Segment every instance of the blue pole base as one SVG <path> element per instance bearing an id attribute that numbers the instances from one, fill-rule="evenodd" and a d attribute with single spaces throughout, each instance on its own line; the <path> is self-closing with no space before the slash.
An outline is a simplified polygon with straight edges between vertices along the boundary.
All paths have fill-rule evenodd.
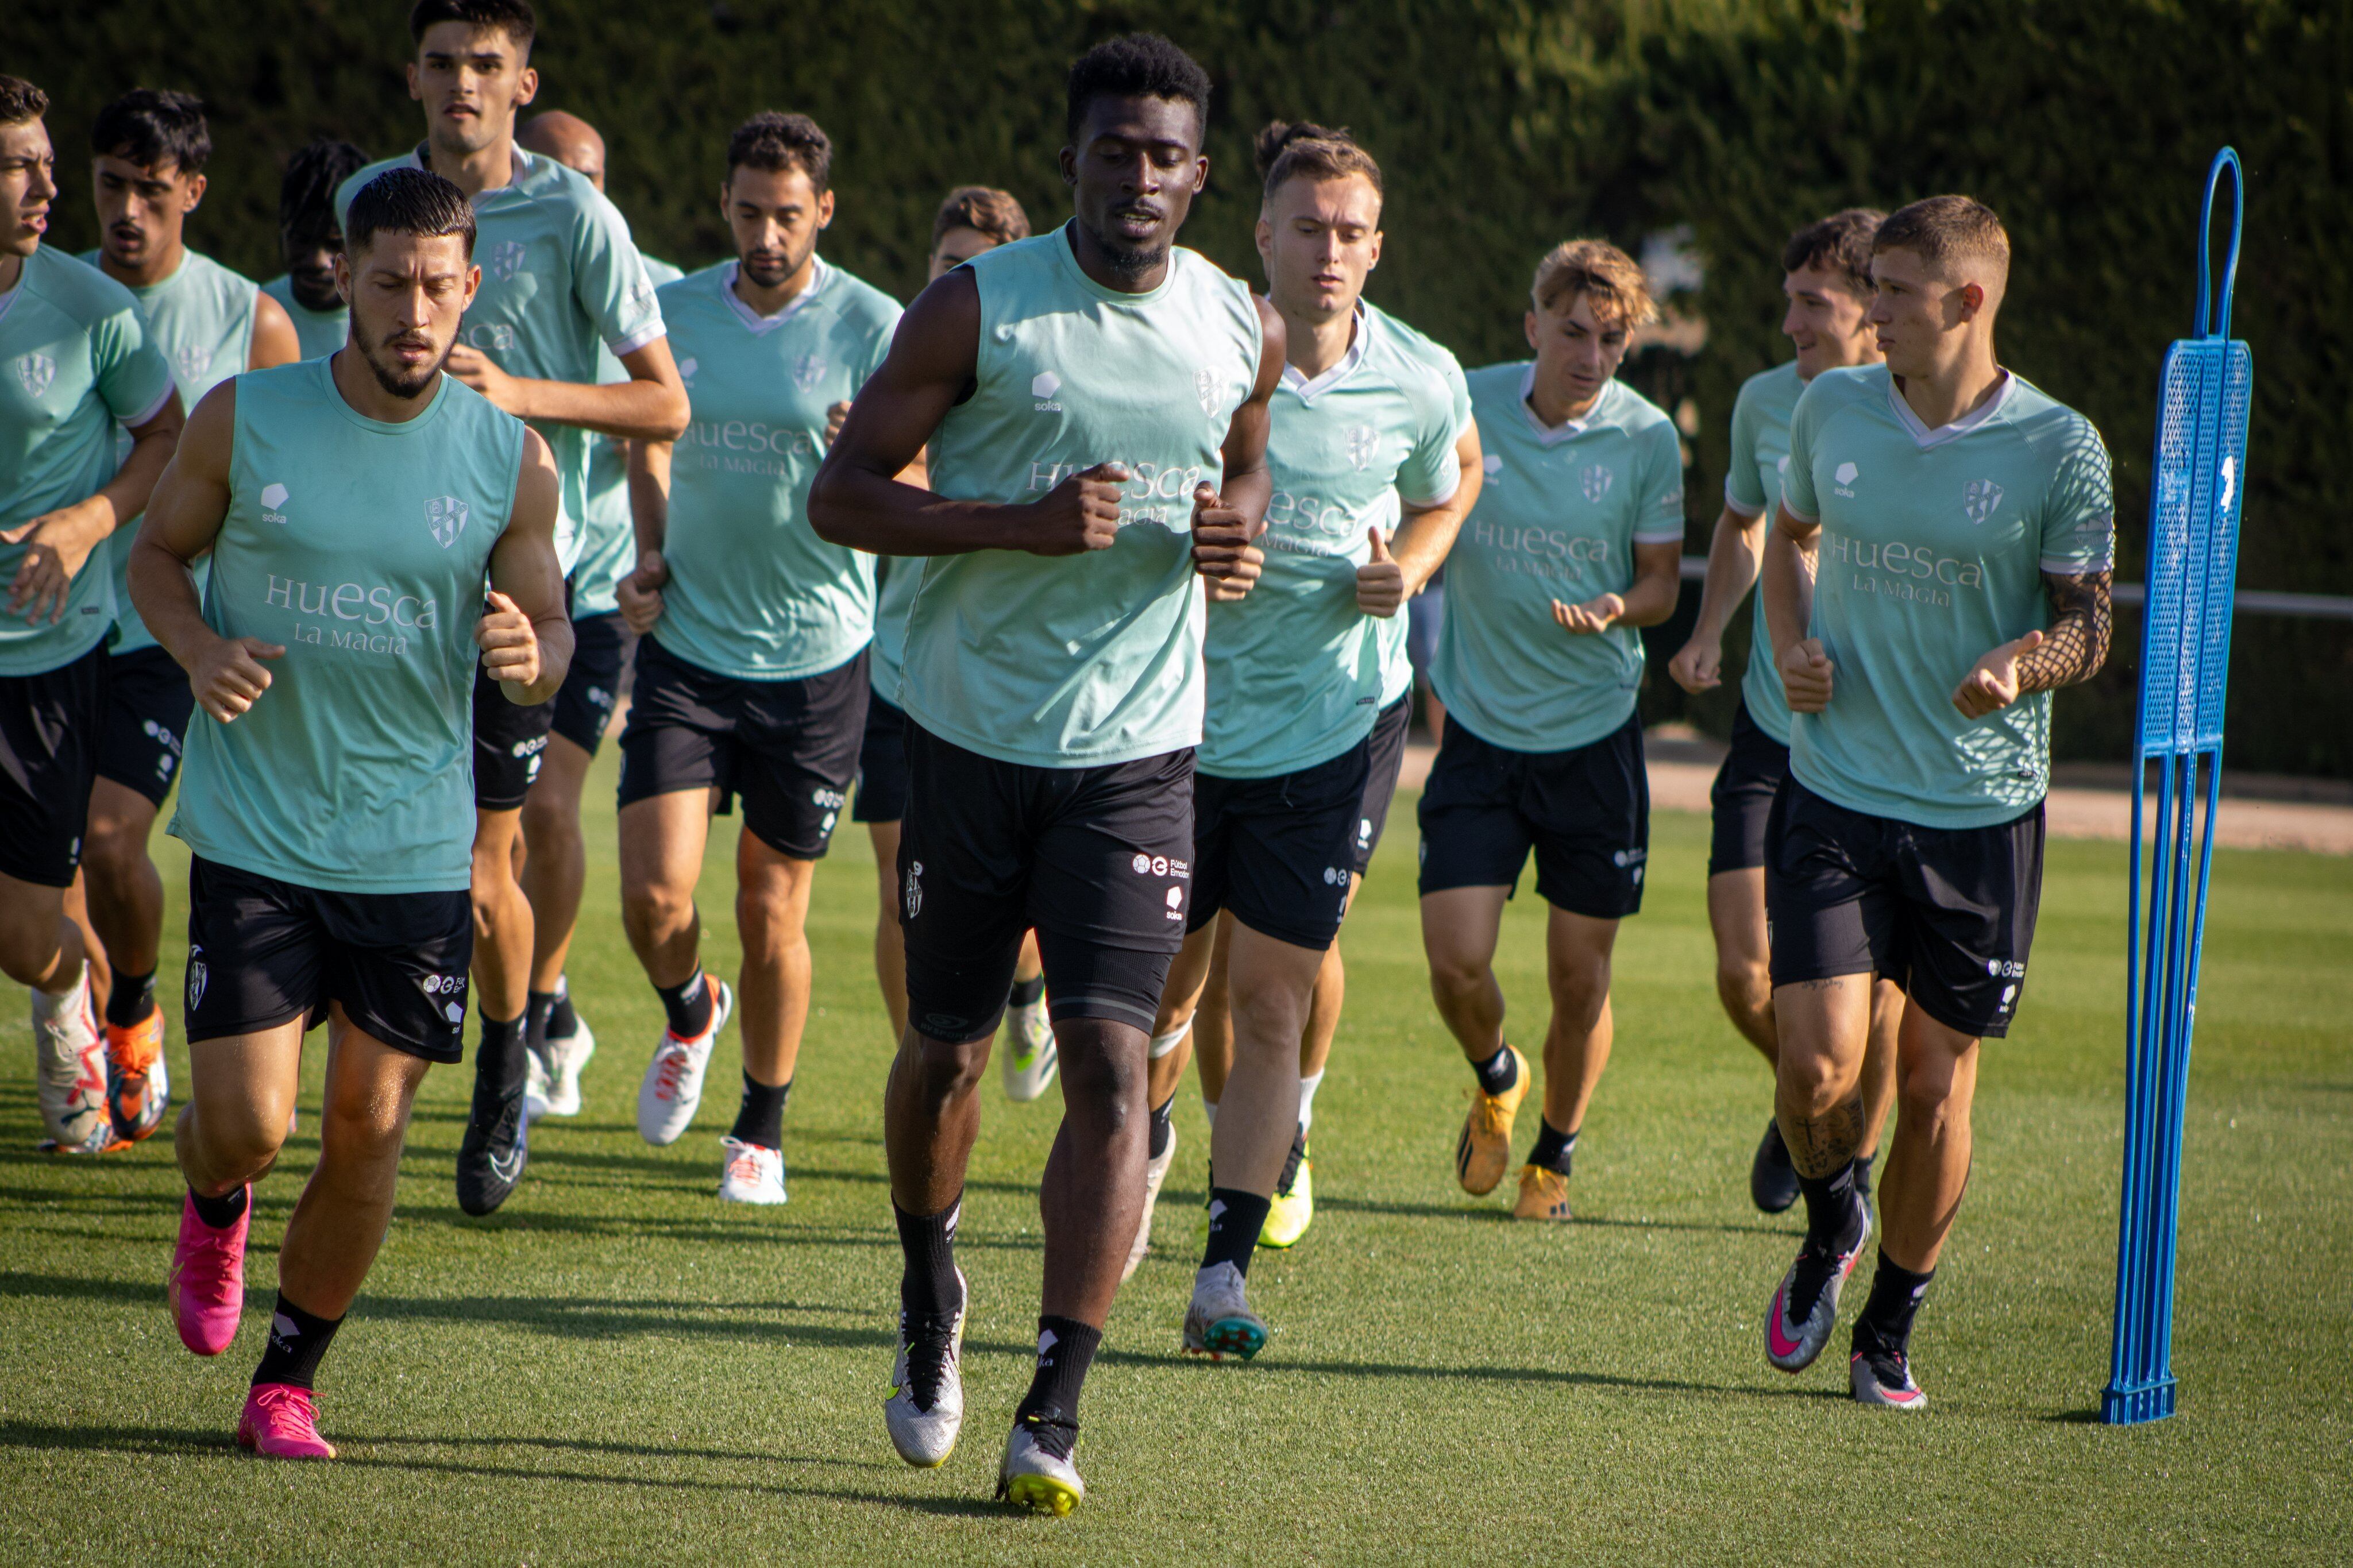
<path id="1" fill-rule="evenodd" d="M 2140 1424 L 2169 1417 L 2176 1412 L 2177 1381 L 2169 1376 L 2159 1383 L 2126 1387 L 2112 1385 L 2104 1392 L 2101 1415 L 2104 1424 L 2115 1426 Z"/>

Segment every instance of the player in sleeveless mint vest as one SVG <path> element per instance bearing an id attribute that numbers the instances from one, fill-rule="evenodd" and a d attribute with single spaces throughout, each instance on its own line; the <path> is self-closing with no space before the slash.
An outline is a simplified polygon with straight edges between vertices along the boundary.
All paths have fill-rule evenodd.
<path id="1" fill-rule="evenodd" d="M 1883 214 L 1858 207 L 1834 214 L 1793 232 L 1781 252 L 1788 304 L 1781 330 L 1797 350 L 1792 361 L 1748 378 L 1735 403 L 1724 508 L 1715 526 L 1700 605 L 1691 637 L 1670 662 L 1669 674 L 1694 696 L 1721 685 L 1724 631 L 1757 579 L 1788 453 L 1788 418 L 1806 384 L 1822 370 L 1878 362 L 1875 330 L 1866 317 L 1873 292 L 1869 271 L 1870 242 Z M 1788 771 L 1789 715 L 1777 673 L 1760 593 L 1755 601 L 1746 668 L 1732 722 L 1731 743 L 1712 787 L 1713 830 L 1706 889 L 1720 1002 L 1737 1030 L 1773 1065 L 1778 1049 L 1771 1002 L 1764 884 L 1771 808 Z M 1896 1029 L 1902 1012 L 1901 989 L 1883 978 L 1874 986 L 1871 1037 L 1862 1075 L 1863 1132 L 1858 1153 L 1857 1185 L 1868 1199 L 1870 1171 L 1894 1090 Z M 1796 1173 L 1776 1117 L 1770 1116 L 1749 1173 L 1752 1201 L 1763 1213 L 1785 1212 L 1799 1197 Z"/>
<path id="2" fill-rule="evenodd" d="M 580 1110 L 580 1075 L 596 1050 L 596 1037 L 575 1006 L 564 971 L 585 889 L 587 855 L 579 816 L 586 774 L 610 722 L 620 682 L 626 633 L 615 595 L 618 579 L 636 565 L 636 551 L 627 480 L 628 441 L 599 434 L 591 442 L 579 559 L 573 574 L 574 652 L 565 680 L 554 701 L 545 752 L 525 795 L 521 821 L 526 851 L 520 883 L 533 913 L 533 945 L 526 1000 L 526 1117 L 575 1115 Z M 604 194 L 607 154 L 604 138 L 590 123 L 560 110 L 535 115 L 518 129 L 517 145 L 565 164 Z M 598 384 L 618 384 L 629 379 L 627 369 L 601 342 L 597 346 Z M 677 266 L 640 253 L 646 277 L 657 288 L 682 276 Z"/>
<path id="3" fill-rule="evenodd" d="M 904 947 L 898 915 L 898 847 L 907 794 L 906 715 L 896 704 L 907 613 L 923 570 L 921 557 L 883 558 L 877 562 L 878 594 L 869 672 L 872 685 L 851 808 L 852 820 L 867 824 L 874 849 L 880 891 L 874 947 L 876 973 L 895 1041 L 904 1035 L 906 1017 Z M 1059 1060 L 1044 996 L 1042 969 L 1034 931 L 1025 935 L 1008 998 L 1009 1034 L 1001 1058 L 1001 1079 L 1007 1098 L 1021 1103 L 1040 1099 L 1057 1076 Z M 1030 236 L 1027 214 L 1009 192 L 969 184 L 950 191 L 935 215 L 927 267 L 929 282 L 984 251 Z M 829 410 L 828 443 L 836 436 L 850 405 L 846 400 Z"/>
<path id="4" fill-rule="evenodd" d="M 240 1446 L 274 1458 L 332 1458 L 315 1422 L 314 1376 L 387 1231 L 409 1109 L 429 1065 L 460 1060 L 472 922 L 469 898 L 471 695 L 478 661 L 512 703 L 543 702 L 560 682 L 570 645 L 554 534 L 560 479 L 543 439 L 442 371 L 477 285 L 474 213 L 463 191 L 437 174 L 404 169 L 377 176 L 353 198 L 340 278 L 353 311 L 351 342 L 334 355 L 235 377 L 201 403 L 140 532 L 132 567 L 132 594 L 157 638 L 187 670 L 200 706 L 173 830 L 192 850 L 186 1009 L 192 1083 L 174 1146 L 187 1184 L 168 1289 L 180 1337 L 198 1355 L 222 1354 L 240 1324 L 252 1187 L 279 1158 L 300 1080 L 305 1031 L 326 1021 L 330 1050 L 319 1156 L 280 1244 L 271 1328 L 237 1430 Z M 201 602 L 189 564 L 210 551 L 215 572 Z"/>
<path id="5" fill-rule="evenodd" d="M 812 534 L 805 508 L 832 405 L 853 395 L 881 362 L 901 313 L 898 302 L 822 259 L 818 243 L 834 216 L 830 140 L 807 116 L 765 111 L 733 132 L 720 196 L 739 255 L 663 288 L 663 310 L 681 360 L 693 362 L 691 421 L 680 442 L 632 444 L 638 563 L 617 591 L 639 639 L 617 796 L 623 917 L 631 945 L 669 1016 L 639 1090 L 638 1131 L 657 1146 L 675 1142 L 694 1118 L 716 1036 L 741 996 L 742 1099 L 733 1129 L 722 1141 L 721 1199 L 769 1205 L 787 1201 L 781 1128 L 807 1019 L 812 973 L 805 926 L 817 861 L 826 854 L 856 773 L 869 690 L 866 649 L 873 630 L 873 557 Z M 696 890 L 713 814 L 742 797 L 734 906 L 744 954 L 738 992 L 703 975 Z"/>
<path id="6" fill-rule="evenodd" d="M 1172 971 L 1155 1028 L 1146 1212 L 1127 1266 L 1138 1265 L 1175 1141 L 1169 1116 L 1188 1040 L 1198 1038 L 1203 1100 L 1212 1128 L 1209 1233 L 1180 1334 L 1187 1352 L 1251 1358 L 1268 1335 L 1246 1292 L 1254 1247 L 1293 1246 L 1313 1218 L 1307 1132 L 1339 1014 L 1343 981 L 1335 941 L 1401 762 L 1405 704 L 1390 698 L 1388 629 L 1443 558 L 1477 493 L 1482 465 L 1460 370 L 1450 353 L 1361 299 L 1381 251 L 1379 165 L 1345 132 L 1274 121 L 1257 139 L 1264 200 L 1255 233 L 1271 303 L 1286 321 L 1286 364 L 1272 403 L 1266 564 L 1248 601 L 1211 606 L 1205 640 L 1208 702 L 1196 784 L 1196 847 L 1187 943 Z"/>
<path id="7" fill-rule="evenodd" d="M 1763 580 L 1769 629 L 1792 715 L 1790 773 L 1779 794 L 1767 884 L 1775 1014 L 1779 1032 L 1778 1111 L 1809 1211 L 1807 1239 L 1767 1306 L 1767 1359 L 1793 1373 L 1818 1358 L 1834 1328 L 1841 1290 L 1872 1231 L 1871 1212 L 1853 1184 L 1873 973 L 1903 984 L 1899 1113 L 1879 1194 L 1884 1230 L 1869 1298 L 1854 1326 L 1848 1379 L 1855 1400 L 1877 1408 L 1925 1409 L 1909 1359 L 1910 1331 L 1961 1202 L 1971 1166 L 1971 1105 L 1983 1038 L 2007 1035 L 2025 978 L 2040 891 L 2051 690 L 2095 674 L 2109 644 L 2114 529 L 2109 457 L 2091 424 L 1999 365 L 1992 339 L 2011 257 L 2001 221 L 1980 202 L 1948 195 L 1915 203 L 1887 216 L 1873 239 L 1873 323 L 1884 364 L 1820 373 L 1799 401 Z"/>
<path id="8" fill-rule="evenodd" d="M 1431 676 L 1447 710 L 1443 737 L 1419 804 L 1421 925 L 1436 1006 L 1472 1067 L 1478 1084 L 1454 1153 L 1459 1184 L 1474 1194 L 1493 1191 L 1507 1173 L 1514 1112 L 1529 1089 L 1528 1065 L 1504 1037 L 1505 1001 L 1493 965 L 1504 910 L 1533 850 L 1546 915 L 1546 958 L 1551 1016 L 1543 1037 L 1546 1079 L 1537 1134 L 1521 1172 L 1514 1217 L 1554 1224 L 1572 1218 L 1567 1185 L 1577 1140 L 1612 1046 L 1611 962 L 1620 922 L 1639 911 L 1647 861 L 1648 792 L 1637 700 L 1644 654 L 1637 628 L 1666 620 L 1676 604 L 1683 521 L 1680 439 L 1667 415 L 1616 378 L 1634 330 L 1656 314 L 1642 268 L 1607 242 L 1577 239 L 1555 247 L 1537 267 L 1525 328 L 1535 359 L 1479 369 L 1468 377 L 1488 480 L 1447 562 L 1448 605 Z"/>
<path id="9" fill-rule="evenodd" d="M 104 717 L 114 590 L 107 539 L 143 508 L 181 431 L 182 411 L 171 371 L 128 289 L 90 266 L 42 244 L 58 191 L 45 93 L 26 81 L 0 75 L 0 579 L 9 585 L 0 614 L 0 972 L 31 990 L 38 1097 L 49 1148 L 88 1154 L 122 1146 L 109 1109 L 110 1070 L 93 987 L 103 959 L 75 917 L 76 889 Z M 118 426 L 132 436 L 128 452 L 118 452 Z"/>
<path id="10" fill-rule="evenodd" d="M 684 428 L 687 404 L 651 289 L 621 214 L 576 173 L 515 145 L 515 115 L 539 89 L 529 58 L 537 24 L 528 0 L 419 0 L 408 15 L 414 54 L 406 69 L 411 95 L 424 105 L 427 139 L 406 155 L 364 168 L 340 189 L 338 204 L 347 204 L 357 186 L 388 167 L 427 167 L 456 182 L 476 204 L 484 280 L 448 371 L 505 411 L 524 418 L 549 441 L 563 485 L 557 554 L 569 578 L 581 558 L 590 445 L 596 436 L 667 441 Z M 528 1001 L 535 942 L 533 914 L 518 878 L 522 811 L 554 722 L 554 702 L 520 710 L 478 680 L 474 732 L 476 969 L 481 1030 L 473 1102 L 456 1165 L 457 1201 L 469 1215 L 488 1215 L 510 1195 L 527 1162 L 524 1095 L 528 1081 Z M 598 350 L 608 349 L 628 371 L 627 383 L 599 385 Z"/>
<path id="11" fill-rule="evenodd" d="M 348 336 L 348 309 L 335 287 L 334 258 L 343 246 L 333 198 L 339 186 L 369 161 L 359 148 L 344 142 L 321 137 L 292 153 L 281 178 L 279 210 L 279 247 L 286 272 L 262 285 L 262 291 L 281 305 L 292 322 L 302 358 L 322 357 L 341 348 Z"/>
<path id="12" fill-rule="evenodd" d="M 1040 1194 L 1047 1239 L 1038 1363 L 999 1464 L 999 1493 L 1021 1509 L 1063 1514 L 1084 1495 L 1072 1458 L 1079 1395 L 1140 1216 L 1146 1157 L 1146 1046 L 1170 959 L 1181 943 L 1191 855 L 1191 760 L 1202 734 L 1202 586 L 1220 599 L 1245 594 L 1260 565 L 1251 544 L 1268 501 L 1267 407 L 1283 360 L 1282 319 L 1173 237 L 1205 181 L 1206 72 L 1166 38 L 1135 34 L 1097 45 L 1071 69 L 1061 164 L 1077 216 L 1064 228 L 984 253 L 926 289 L 850 415 L 811 492 L 811 521 L 824 538 L 892 556 L 927 556 L 907 625 L 900 702 L 909 716 L 910 794 L 900 853 L 911 1021 L 885 1096 L 885 1134 L 903 1255 L 900 1348 L 885 1420 L 902 1458 L 917 1466 L 944 1462 L 963 1419 L 959 1352 L 968 1297 L 952 1245 L 986 1062 L 1025 926 L 1038 930 L 1061 1066 L 1065 1115 Z M 929 441 L 930 492 L 893 482 Z"/>
<path id="13" fill-rule="evenodd" d="M 120 529 L 110 544 L 118 614 L 109 642 L 108 700 L 101 726 L 82 869 L 89 921 L 111 972 L 104 1008 L 110 1109 L 118 1135 L 136 1141 L 160 1126 L 169 1098 L 164 1016 L 153 997 L 164 918 L 164 884 L 148 851 L 151 831 L 175 775 L 194 701 L 185 673 L 151 637 L 130 602 L 122 574 L 137 530 Z M 101 246 L 83 258 L 133 293 L 157 346 L 171 359 L 183 406 L 192 410 L 212 386 L 244 369 L 263 369 L 300 357 L 292 324 L 253 282 L 185 245 L 185 225 L 203 198 L 211 143 L 200 100 L 185 93 L 138 88 L 105 106 L 92 125 L 93 189 Z"/>

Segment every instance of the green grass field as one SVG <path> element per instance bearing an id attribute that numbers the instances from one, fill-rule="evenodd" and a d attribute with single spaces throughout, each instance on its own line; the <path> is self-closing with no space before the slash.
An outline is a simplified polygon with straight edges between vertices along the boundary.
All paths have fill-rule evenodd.
<path id="1" fill-rule="evenodd" d="M 203 1363 L 177 1345 L 161 1290 L 181 1196 L 167 1135 L 93 1165 L 42 1157 L 22 999 L 0 1020 L 0 1554 L 6 1562 L 2345 1562 L 2353 1354 L 2353 864 L 2315 858 L 2225 853 L 2217 863 L 2189 1124 L 2177 1352 L 2182 1414 L 2143 1430 L 2102 1427 L 2121 1124 L 2122 846 L 2053 843 L 2031 984 L 2016 1036 L 1987 1052 L 1974 1184 L 1914 1347 L 1934 1408 L 1919 1420 L 1862 1412 L 1844 1398 L 1844 1332 L 1819 1367 L 1793 1380 L 1764 1363 L 1759 1315 L 1799 1230 L 1749 1208 L 1746 1163 L 1769 1105 L 1767 1073 L 1716 1012 L 1702 897 L 1704 822 L 1659 818 L 1649 906 L 1620 940 L 1617 1055 L 1581 1142 L 1575 1226 L 1520 1227 L 1455 1189 L 1450 1156 L 1468 1076 L 1427 1000 L 1414 910 L 1408 801 L 1344 939 L 1354 990 L 1317 1124 L 1318 1220 L 1294 1253 L 1259 1255 L 1253 1293 L 1278 1336 L 1252 1365 L 1189 1364 L 1176 1354 L 1207 1143 L 1197 1097 L 1179 1099 L 1180 1149 L 1152 1258 L 1120 1298 L 1083 1410 L 1088 1503 L 1063 1522 L 1011 1518 L 988 1501 L 1003 1427 L 1028 1378 L 1040 1244 L 1034 1190 L 1057 1101 L 1011 1106 L 990 1081 L 961 1238 L 974 1298 L 965 1443 L 938 1473 L 902 1468 L 881 1433 L 898 1265 L 880 1148 L 880 1088 L 890 1047 L 867 956 L 875 897 L 867 842 L 848 827 L 817 882 L 817 1000 L 786 1127 L 792 1203 L 774 1212 L 723 1208 L 712 1196 L 738 1064 L 730 1031 L 696 1128 L 666 1151 L 636 1137 L 633 1097 L 661 1017 L 619 934 L 607 752 L 593 795 L 591 892 L 571 980 L 603 1043 L 577 1121 L 542 1123 L 525 1186 L 492 1220 L 464 1219 L 450 1185 L 470 1070 L 434 1073 L 417 1109 L 392 1236 L 322 1376 L 322 1425 L 344 1454 L 332 1467 L 262 1465 L 229 1445 L 274 1283 L 273 1246 L 314 1156 L 318 1034 L 301 1133 L 258 1196 L 246 1330 L 228 1355 Z M 1521 1039 L 1541 1028 L 1540 909 L 1525 891 L 1509 912 L 1504 970 Z M 712 967 L 732 973 L 731 823 L 714 837 L 704 905 Z M 164 990 L 180 975 L 183 858 L 160 837 L 173 894 Z"/>

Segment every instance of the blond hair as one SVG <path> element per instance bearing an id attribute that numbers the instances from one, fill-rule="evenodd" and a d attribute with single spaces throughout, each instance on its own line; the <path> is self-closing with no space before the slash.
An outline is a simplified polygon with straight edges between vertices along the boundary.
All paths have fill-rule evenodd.
<path id="1" fill-rule="evenodd" d="M 1599 239 L 1565 241 L 1546 254 L 1535 269 L 1531 299 L 1539 312 L 1567 309 L 1578 293 L 1588 295 L 1595 316 L 1607 323 L 1631 329 L 1657 320 L 1658 309 L 1641 265 L 1619 247 Z"/>

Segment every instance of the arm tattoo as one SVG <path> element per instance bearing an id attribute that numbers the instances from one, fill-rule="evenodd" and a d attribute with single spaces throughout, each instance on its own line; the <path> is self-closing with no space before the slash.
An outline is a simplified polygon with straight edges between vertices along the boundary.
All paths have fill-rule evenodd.
<path id="1" fill-rule="evenodd" d="M 1814 1178 L 1830 1176 L 1854 1156 L 1863 1134 L 1863 1107 L 1859 1095 L 1818 1116 L 1784 1122 L 1785 1136 L 1795 1169 L 1802 1175 Z"/>
<path id="2" fill-rule="evenodd" d="M 2042 574 L 2053 614 L 2042 645 L 2017 661 L 2021 694 L 2056 689 L 2087 679 L 2102 667 L 2108 650 L 2112 628 L 2111 571 L 2104 570 L 2078 574 Z"/>

